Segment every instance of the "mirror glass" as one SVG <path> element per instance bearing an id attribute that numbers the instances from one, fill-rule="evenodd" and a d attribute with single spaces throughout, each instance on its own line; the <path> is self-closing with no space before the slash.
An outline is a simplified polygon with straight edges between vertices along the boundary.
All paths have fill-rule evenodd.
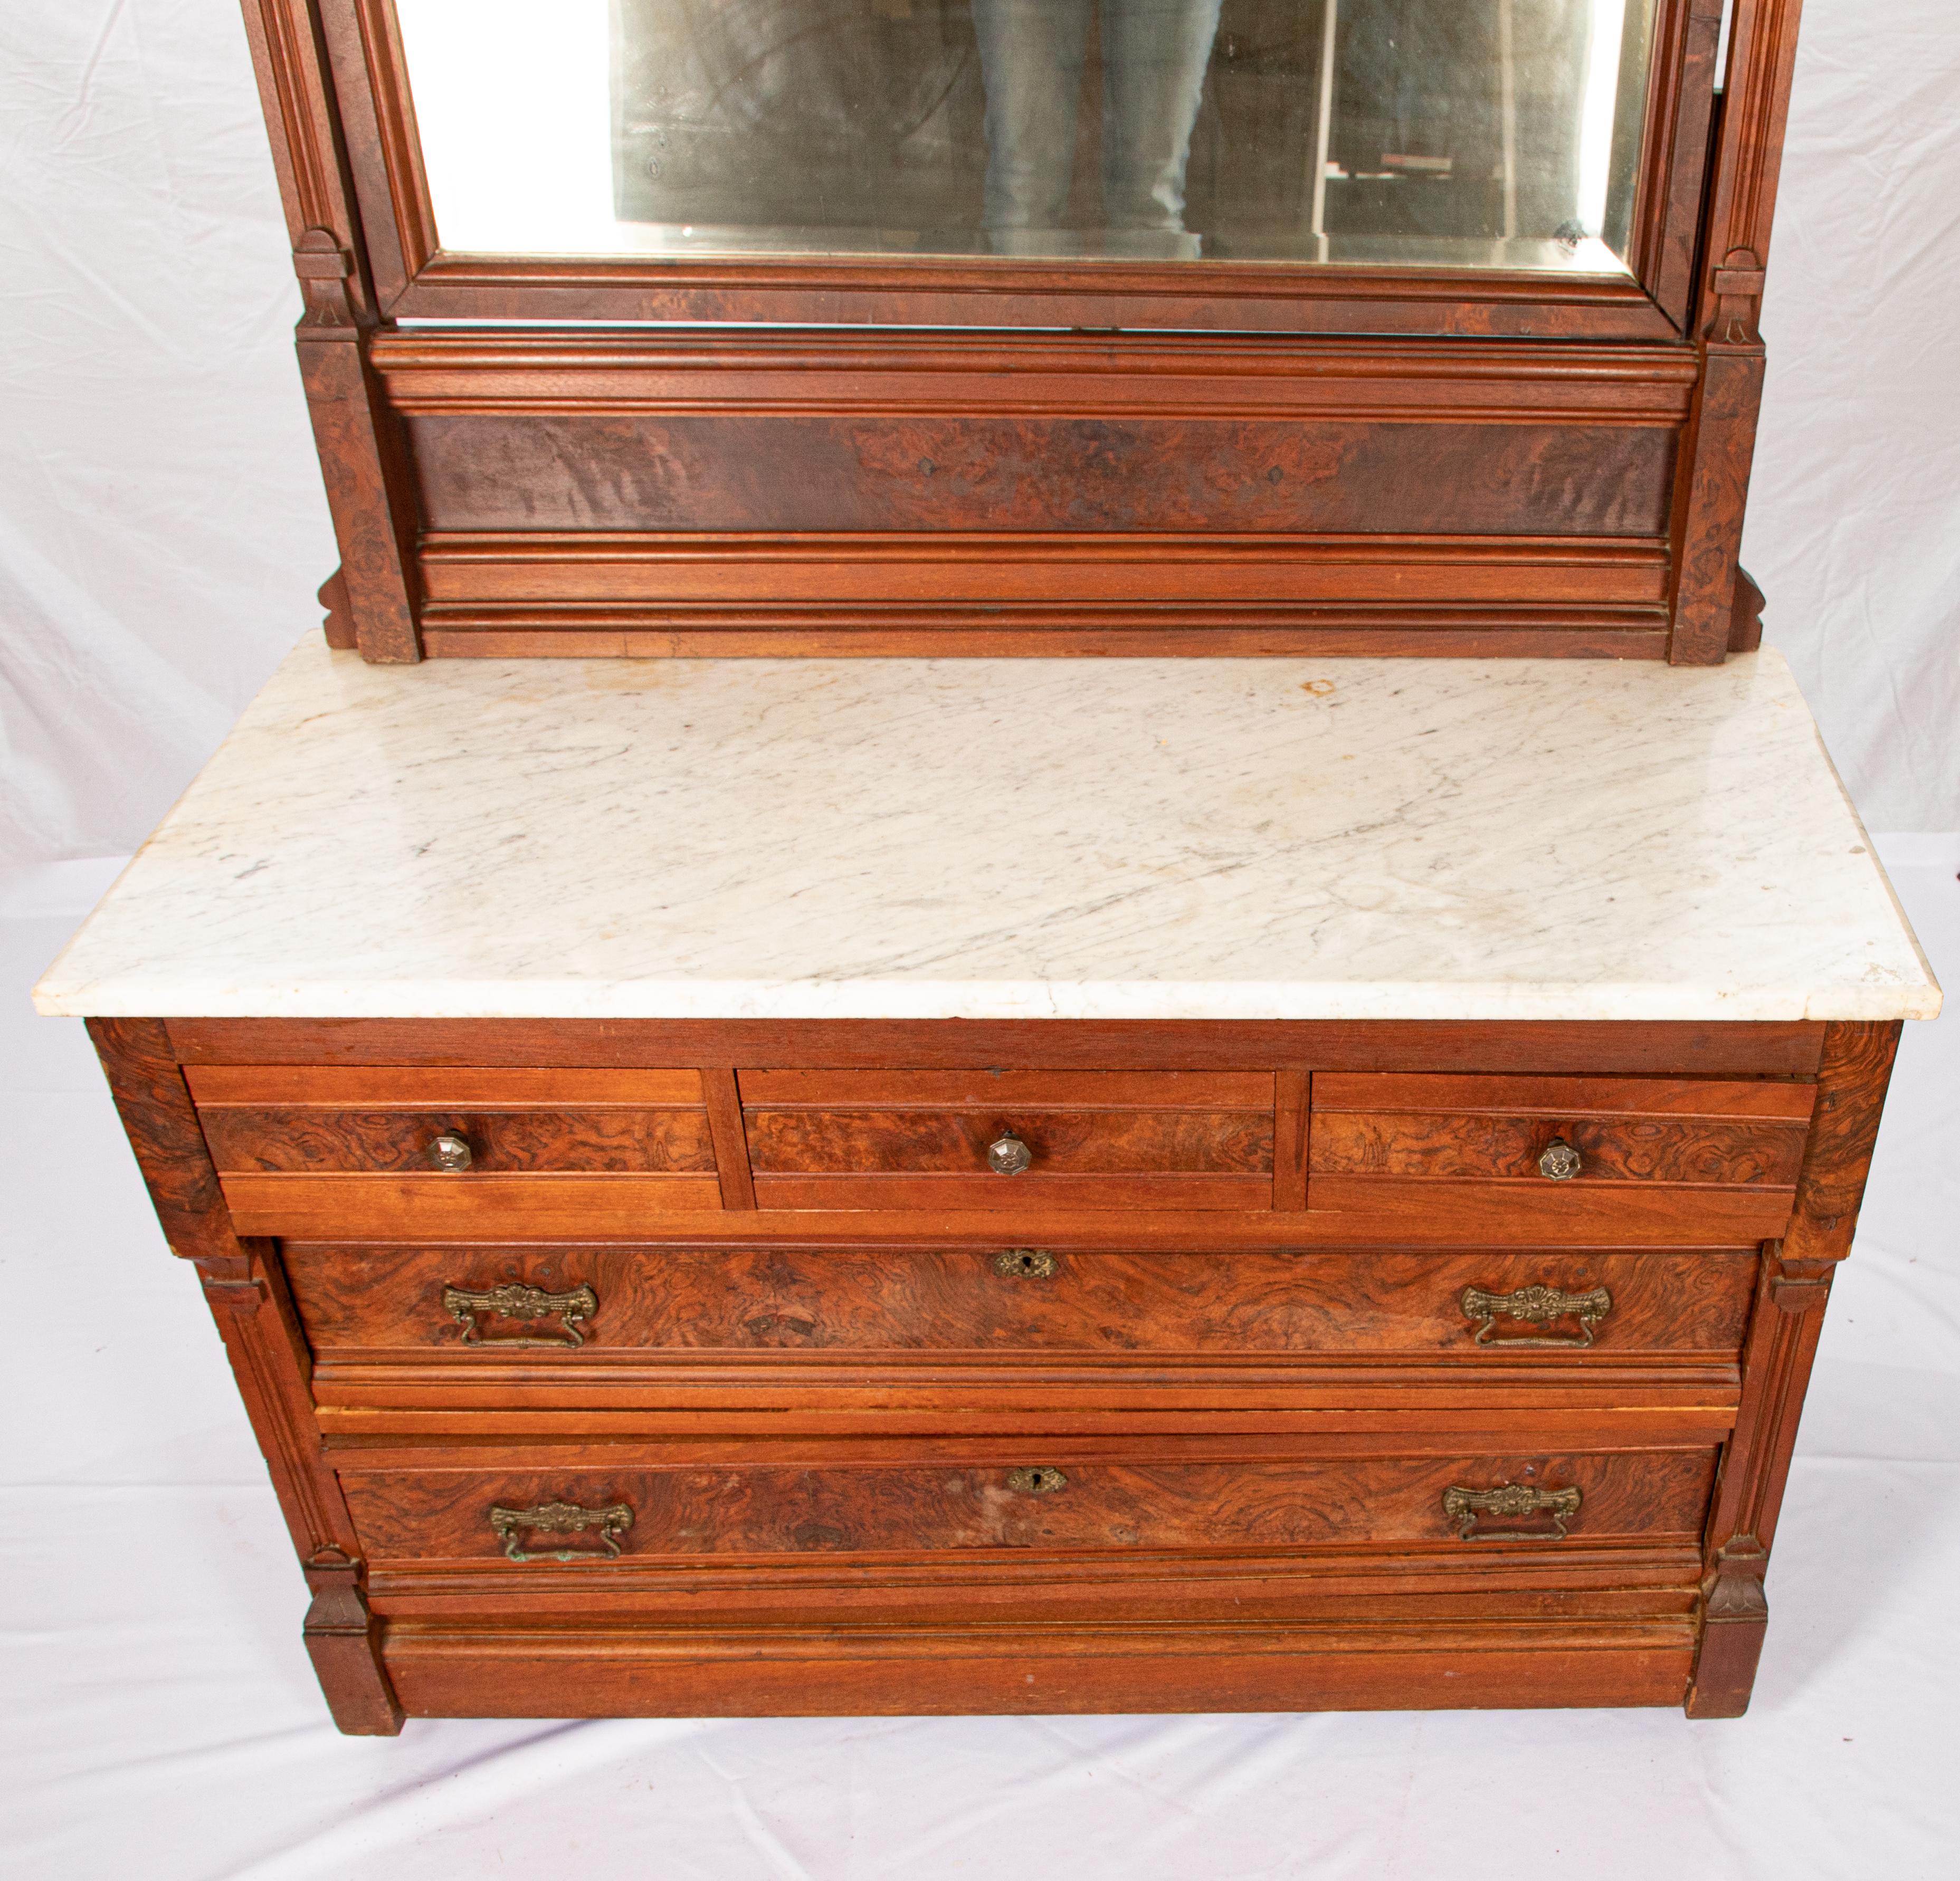
<path id="1" fill-rule="evenodd" d="M 670 256 L 940 255 L 1500 268 L 1624 275 L 1639 160 L 1655 0 L 395 0 L 441 245 L 450 253 Z"/>

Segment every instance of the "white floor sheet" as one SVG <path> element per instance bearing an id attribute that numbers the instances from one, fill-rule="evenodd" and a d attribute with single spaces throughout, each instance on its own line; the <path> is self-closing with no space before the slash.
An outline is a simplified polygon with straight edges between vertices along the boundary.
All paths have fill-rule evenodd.
<path id="1" fill-rule="evenodd" d="M 0 881 L 0 1876 L 177 1881 L 413 1881 L 483 1874 L 724 1881 L 1257 1880 L 1263 1876 L 1398 1877 L 1864 1877 L 1946 1881 L 1959 1873 L 1960 1498 L 1960 1004 L 1937 1025 L 1908 1027 L 1857 1249 L 1834 1296 L 1769 1584 L 1773 1616 L 1754 1708 L 1742 1722 L 1690 1725 L 1675 1711 L 1081 1718 L 409 1724 L 398 1740 L 344 1740 L 329 1726 L 298 1636 L 304 1590 L 195 1277 L 167 1254 L 79 1024 L 33 1018 L 25 990 L 107 880 L 109 865 L 69 863 Z M 1960 837 L 1879 839 L 1936 971 L 1960 992 Z"/>

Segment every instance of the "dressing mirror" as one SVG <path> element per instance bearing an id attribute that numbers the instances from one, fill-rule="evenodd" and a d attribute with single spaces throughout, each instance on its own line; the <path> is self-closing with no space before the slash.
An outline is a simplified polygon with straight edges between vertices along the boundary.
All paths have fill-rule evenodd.
<path id="1" fill-rule="evenodd" d="M 756 256 L 923 256 L 1344 264 L 1628 275 L 1653 44 L 1654 0 L 394 0 L 438 240 L 444 249 L 485 254 Z"/>

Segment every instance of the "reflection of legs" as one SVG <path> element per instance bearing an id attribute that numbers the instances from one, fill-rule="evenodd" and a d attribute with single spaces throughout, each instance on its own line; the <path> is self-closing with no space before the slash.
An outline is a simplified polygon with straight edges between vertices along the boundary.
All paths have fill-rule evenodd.
<path id="1" fill-rule="evenodd" d="M 982 226 L 988 229 L 1055 229 L 1062 221 L 1071 183 L 1077 116 L 1086 51 L 1091 0 L 972 0 L 972 9 L 985 81 L 988 154 Z"/>
<path id="2" fill-rule="evenodd" d="M 1110 228 L 1182 230 L 1188 153 L 1220 15 L 1220 0 L 1101 0 L 1105 108 L 1102 135 L 1106 223 Z"/>

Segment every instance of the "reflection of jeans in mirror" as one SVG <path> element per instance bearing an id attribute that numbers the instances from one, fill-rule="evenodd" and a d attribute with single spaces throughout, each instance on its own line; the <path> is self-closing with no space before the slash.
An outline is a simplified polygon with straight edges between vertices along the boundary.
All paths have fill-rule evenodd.
<path id="1" fill-rule="evenodd" d="M 1188 148 L 1220 14 L 1220 0 L 1099 0 L 1103 89 L 1102 151 L 1104 226 L 1111 230 L 1182 232 Z M 971 0 L 985 81 L 988 147 L 983 224 L 1001 247 L 1015 246 L 1007 230 L 1053 230 L 1061 225 L 1071 185 L 1076 127 L 1093 0 Z"/>

